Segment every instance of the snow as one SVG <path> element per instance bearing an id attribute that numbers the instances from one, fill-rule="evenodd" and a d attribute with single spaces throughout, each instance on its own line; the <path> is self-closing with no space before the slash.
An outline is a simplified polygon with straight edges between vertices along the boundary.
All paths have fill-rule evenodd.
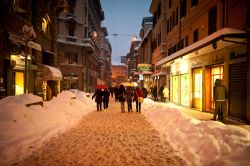
<path id="1" fill-rule="evenodd" d="M 0 165 L 9 164 L 29 155 L 42 145 L 43 142 L 71 128 L 79 122 L 87 114 L 96 110 L 95 102 L 91 98 L 89 94 L 75 90 L 64 91 L 50 101 L 45 101 L 43 106 L 37 105 L 26 107 L 25 104 L 43 100 L 39 97 L 31 94 L 27 94 L 16 96 L 11 96 L 0 100 Z M 250 153 L 250 133 L 246 130 L 236 126 L 226 125 L 216 121 L 200 121 L 188 116 L 178 109 L 163 103 L 157 103 L 149 99 L 145 99 L 142 108 L 142 113 L 145 117 L 160 134 L 162 139 L 169 142 L 179 156 L 190 165 L 227 165 L 231 166 L 242 165 L 240 166 L 249 165 L 250 161 L 249 155 Z"/>
<path id="2" fill-rule="evenodd" d="M 144 115 L 153 126 L 161 133 L 163 138 L 169 141 L 175 149 L 189 165 L 249 165 L 250 161 L 249 154 L 250 156 L 250 133 L 246 130 L 239 127 L 228 125 L 224 125 L 223 123 L 216 121 L 200 121 L 187 116 L 187 115 L 176 109 L 169 107 L 165 104 L 155 103 L 147 99 L 143 105 Z"/>
<path id="3" fill-rule="evenodd" d="M 31 147 L 35 148 L 39 148 L 45 140 L 50 138 L 61 132 L 65 131 L 77 123 L 82 117 L 95 110 L 95 103 L 90 98 L 86 97 L 87 94 L 83 92 L 74 91 L 74 93 L 68 91 L 64 91 L 50 101 L 45 101 L 43 106 L 37 105 L 26 107 L 25 104 L 34 102 L 35 101 L 43 101 L 40 97 L 30 94 L 26 94 L 17 96 L 11 96 L 0 100 L 0 163 L 9 163 L 17 160 L 17 157 L 22 158 L 29 155 L 28 150 Z M 71 99 L 76 97 L 78 99 Z"/>

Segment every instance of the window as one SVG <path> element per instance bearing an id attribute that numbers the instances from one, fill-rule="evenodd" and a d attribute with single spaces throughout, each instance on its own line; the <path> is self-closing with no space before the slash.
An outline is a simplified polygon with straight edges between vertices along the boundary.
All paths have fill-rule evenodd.
<path id="1" fill-rule="evenodd" d="M 192 0 L 191 3 L 191 7 L 196 6 L 197 5 L 199 1 L 197 0 Z"/>
<path id="2" fill-rule="evenodd" d="M 78 64 L 78 54 L 76 53 L 70 52 L 66 52 L 64 55 L 63 64 Z"/>
<path id="3" fill-rule="evenodd" d="M 172 15 L 172 24 L 174 28 L 175 25 L 175 12 L 173 12 Z"/>
<path id="4" fill-rule="evenodd" d="M 46 33 L 48 33 L 49 29 L 49 26 L 51 22 L 50 18 L 48 14 L 44 14 L 46 15 L 42 18 L 42 30 Z"/>
<path id="5" fill-rule="evenodd" d="M 193 43 L 197 42 L 198 40 L 198 29 L 196 29 L 193 33 Z"/>
<path id="6" fill-rule="evenodd" d="M 216 6 L 214 7 L 209 11 L 209 15 L 208 18 L 209 16 L 208 21 L 209 21 L 208 24 L 208 33 L 209 35 L 216 31 L 217 29 L 216 22 L 217 24 L 217 8 Z"/>
<path id="7" fill-rule="evenodd" d="M 179 10 L 177 6 L 176 11 L 176 26 L 178 24 L 179 18 L 178 14 Z"/>
<path id="8" fill-rule="evenodd" d="M 73 23 L 69 23 L 68 26 L 68 35 L 70 36 L 74 36 L 75 25 Z"/>
<path id="9" fill-rule="evenodd" d="M 170 30 L 169 27 L 169 20 L 167 20 L 167 32 L 168 34 Z"/>
<path id="10" fill-rule="evenodd" d="M 187 16 L 186 15 L 186 0 L 181 0 L 180 13 L 180 18 Z"/>
<path id="11" fill-rule="evenodd" d="M 172 0 L 169 0 L 169 8 L 173 7 L 172 6 Z"/>
<path id="12" fill-rule="evenodd" d="M 158 12 L 157 10 L 158 15 L 157 16 L 159 20 L 161 13 L 161 2 L 158 6 Z"/>
<path id="13" fill-rule="evenodd" d="M 157 39 L 157 45 L 159 46 L 161 43 L 161 33 L 159 33 Z"/>
<path id="14" fill-rule="evenodd" d="M 188 45 L 188 36 L 186 36 L 185 39 L 185 46 L 183 47 L 187 47 Z"/>

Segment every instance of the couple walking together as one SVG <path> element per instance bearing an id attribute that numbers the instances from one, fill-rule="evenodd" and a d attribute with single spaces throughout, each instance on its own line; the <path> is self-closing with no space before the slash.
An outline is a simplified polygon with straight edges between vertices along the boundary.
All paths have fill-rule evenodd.
<path id="1" fill-rule="evenodd" d="M 128 112 L 132 112 L 132 102 L 136 101 L 136 112 L 141 112 L 141 104 L 143 101 L 143 96 L 142 92 L 138 86 L 134 91 L 132 87 L 127 87 L 127 89 L 122 85 L 120 85 L 119 88 L 118 94 L 118 99 L 121 105 L 121 111 L 122 113 L 125 112 L 125 101 L 127 101 L 127 104 Z"/>
<path id="2" fill-rule="evenodd" d="M 97 111 L 102 111 L 102 102 L 103 104 L 104 110 L 108 109 L 109 99 L 110 93 L 106 87 L 103 92 L 101 89 L 97 89 L 92 97 L 92 101 L 94 97 L 95 99 L 96 104 L 97 102 Z"/>

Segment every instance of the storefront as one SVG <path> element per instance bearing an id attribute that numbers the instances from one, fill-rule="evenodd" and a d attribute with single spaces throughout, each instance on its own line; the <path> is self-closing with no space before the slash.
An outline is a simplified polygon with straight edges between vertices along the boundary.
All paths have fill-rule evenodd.
<path id="1" fill-rule="evenodd" d="M 40 65 L 39 67 L 39 71 L 40 69 L 42 73 L 42 81 L 41 85 L 43 90 L 43 95 L 42 93 L 43 100 L 51 100 L 53 96 L 55 96 L 60 92 L 61 88 L 60 82 L 62 79 L 62 75 L 60 70 L 55 67 L 46 65 Z"/>
<path id="2" fill-rule="evenodd" d="M 24 65 L 25 67 L 24 57 L 20 54 L 16 55 L 11 55 L 11 66 L 13 67 L 12 72 L 13 70 L 12 74 L 13 82 L 12 80 L 13 84 L 13 94 L 16 95 L 24 94 Z"/>
<path id="3" fill-rule="evenodd" d="M 228 28 L 224 28 L 185 48 L 172 54 L 156 63 L 156 66 L 171 65 L 171 85 L 170 90 L 171 92 L 170 97 L 174 103 L 181 105 L 188 106 L 197 110 L 213 112 L 214 111 L 213 90 L 215 79 L 222 79 L 223 85 L 225 85 L 229 92 L 228 109 L 228 115 L 239 119 L 246 120 L 246 80 L 247 76 L 246 57 L 246 34 L 244 31 Z M 186 72 L 183 72 L 184 65 L 180 63 L 185 60 L 187 63 L 187 68 Z"/>

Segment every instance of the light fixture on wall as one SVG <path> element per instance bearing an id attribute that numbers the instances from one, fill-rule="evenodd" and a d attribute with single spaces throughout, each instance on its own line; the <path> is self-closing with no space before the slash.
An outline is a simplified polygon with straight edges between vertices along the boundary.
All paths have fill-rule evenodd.
<path id="1" fill-rule="evenodd" d="M 213 49 L 217 49 L 217 44 L 218 43 L 214 42 L 212 44 Z"/>

